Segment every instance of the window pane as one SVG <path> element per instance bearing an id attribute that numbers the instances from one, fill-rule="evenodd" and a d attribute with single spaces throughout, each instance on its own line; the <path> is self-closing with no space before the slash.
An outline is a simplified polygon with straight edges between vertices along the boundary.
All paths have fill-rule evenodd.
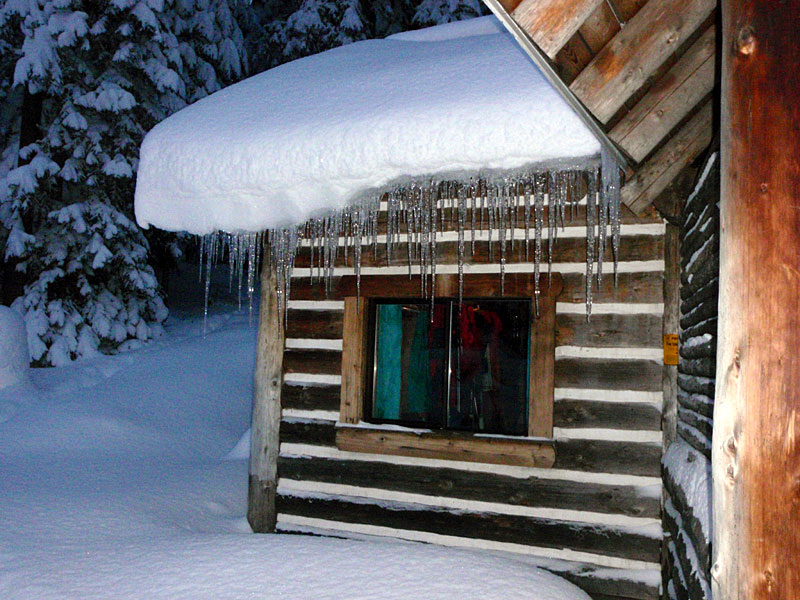
<path id="1" fill-rule="evenodd" d="M 446 427 L 489 433 L 502 433 L 514 435 L 527 435 L 527 426 L 530 308 L 530 301 L 508 300 L 476 300 L 463 302 L 460 308 L 455 302 L 451 341 L 452 365 Z"/>
<path id="2" fill-rule="evenodd" d="M 432 320 L 430 303 L 404 303 L 400 304 L 378 304 L 376 308 L 376 324 L 375 373 L 372 413 L 373 420 L 392 421 L 434 427 L 442 427 L 444 387 L 447 357 L 446 334 L 448 330 L 446 319 L 447 306 L 440 304 L 435 304 Z"/>

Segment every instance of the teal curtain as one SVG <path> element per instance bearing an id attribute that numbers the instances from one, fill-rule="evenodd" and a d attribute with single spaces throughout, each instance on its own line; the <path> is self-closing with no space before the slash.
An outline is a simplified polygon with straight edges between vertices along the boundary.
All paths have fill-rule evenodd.
<path id="1" fill-rule="evenodd" d="M 419 414 L 427 412 L 432 393 L 431 384 L 429 348 L 429 332 L 430 316 L 427 311 L 422 311 L 417 314 L 415 331 L 411 349 L 411 353 L 408 368 L 408 394 L 407 399 L 409 412 Z"/>
<path id="2" fill-rule="evenodd" d="M 396 420 L 400 419 L 402 344 L 402 306 L 398 304 L 386 304 L 378 306 L 378 331 L 376 377 L 375 393 L 373 403 L 373 417 L 379 419 Z"/>

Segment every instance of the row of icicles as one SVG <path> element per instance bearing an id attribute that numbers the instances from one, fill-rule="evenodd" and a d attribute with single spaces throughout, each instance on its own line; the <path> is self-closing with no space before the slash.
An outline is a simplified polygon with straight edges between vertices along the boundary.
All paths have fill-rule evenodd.
<path id="1" fill-rule="evenodd" d="M 409 278 L 414 276 L 413 264 L 418 267 L 420 283 L 420 296 L 434 299 L 435 291 L 433 283 L 437 267 L 437 234 L 455 227 L 457 238 L 459 301 L 463 293 L 464 265 L 476 251 L 476 232 L 487 231 L 489 260 L 499 262 L 501 294 L 504 293 L 507 254 L 518 244 L 523 244 L 526 262 L 533 256 L 535 288 L 535 309 L 538 316 L 540 265 L 546 253 L 548 273 L 552 272 L 553 253 L 559 230 L 585 198 L 586 216 L 586 256 L 585 297 L 587 320 L 591 314 L 593 286 L 602 284 L 604 254 L 609 243 L 613 250 L 615 278 L 620 236 L 619 172 L 611 158 L 603 154 L 600 168 L 541 171 L 497 182 L 483 180 L 433 182 L 399 187 L 383 195 L 321 218 L 314 218 L 299 226 L 270 230 L 260 233 L 215 233 L 201 237 L 201 279 L 205 274 L 205 314 L 207 318 L 212 266 L 227 258 L 229 269 L 229 288 L 237 278 L 240 308 L 244 283 L 251 315 L 258 268 L 266 248 L 275 266 L 279 315 L 285 320 L 296 256 L 300 247 L 308 247 L 310 255 L 309 277 L 330 291 L 337 259 L 342 251 L 345 264 L 352 264 L 359 296 L 362 258 L 365 247 L 377 257 L 379 243 L 384 245 L 388 265 L 398 253 L 407 260 Z M 524 228 L 524 238 L 515 240 L 515 232 Z M 385 213 L 385 224 L 378 220 L 381 213 Z"/>

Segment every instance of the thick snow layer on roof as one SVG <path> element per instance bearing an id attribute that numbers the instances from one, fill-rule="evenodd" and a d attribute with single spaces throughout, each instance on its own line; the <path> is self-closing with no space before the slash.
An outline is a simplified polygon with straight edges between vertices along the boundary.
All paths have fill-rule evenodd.
<path id="1" fill-rule="evenodd" d="M 295 224 L 355 202 L 390 186 L 432 176 L 438 179 L 510 173 L 543 163 L 598 155 L 600 144 L 492 16 L 376 40 L 364 41 L 285 64 L 220 91 L 180 111 L 153 128 L 142 145 L 136 192 L 136 215 L 140 225 L 202 234 L 216 231 L 256 231 Z"/>

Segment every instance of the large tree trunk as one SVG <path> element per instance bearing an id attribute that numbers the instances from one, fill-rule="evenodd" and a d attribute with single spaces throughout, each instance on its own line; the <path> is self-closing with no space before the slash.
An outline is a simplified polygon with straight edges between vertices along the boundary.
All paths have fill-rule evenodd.
<path id="1" fill-rule="evenodd" d="M 261 279 L 261 298 L 257 347 L 257 360 L 254 381 L 254 396 L 251 427 L 248 508 L 247 519 L 255 533 L 266 533 L 274 531 L 277 517 L 275 503 L 277 484 L 277 463 L 279 452 L 279 430 L 281 415 L 281 391 L 283 379 L 284 330 L 280 321 L 276 291 L 277 273 L 268 251 L 264 257 Z"/>
<path id="2" fill-rule="evenodd" d="M 722 3 L 723 17 L 721 119 L 721 253 L 719 339 L 713 449 L 714 502 L 714 557 L 712 571 L 714 599 L 800 599 L 800 397 L 800 101 L 800 79 L 795 72 L 800 59 L 800 1 L 732 0 Z"/>

